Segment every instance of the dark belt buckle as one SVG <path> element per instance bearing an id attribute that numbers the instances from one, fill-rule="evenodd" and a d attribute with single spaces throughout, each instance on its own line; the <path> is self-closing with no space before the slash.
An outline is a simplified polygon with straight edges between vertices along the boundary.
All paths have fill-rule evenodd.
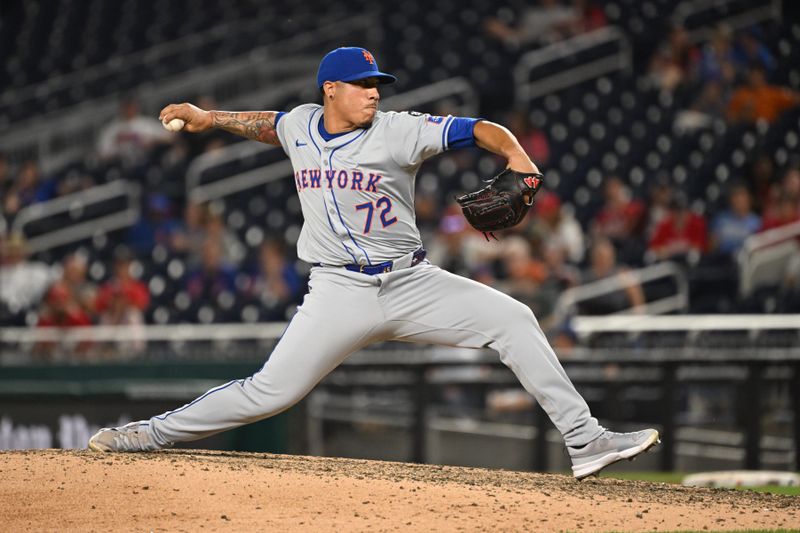
<path id="1" fill-rule="evenodd" d="M 392 268 L 392 264 L 389 264 L 383 268 L 383 273 L 386 273 L 391 272 Z"/>

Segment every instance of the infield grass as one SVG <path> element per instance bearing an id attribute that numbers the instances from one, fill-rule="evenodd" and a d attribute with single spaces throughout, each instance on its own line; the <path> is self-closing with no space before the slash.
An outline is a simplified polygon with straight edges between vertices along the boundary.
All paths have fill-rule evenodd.
<path id="1" fill-rule="evenodd" d="M 680 484 L 683 479 L 689 473 L 671 472 L 609 472 L 601 474 L 601 477 L 630 480 L 640 480 L 644 481 L 676 484 Z M 753 490 L 759 492 L 797 496 L 800 496 L 800 487 L 775 486 L 748 487 L 737 487 L 737 490 Z"/>

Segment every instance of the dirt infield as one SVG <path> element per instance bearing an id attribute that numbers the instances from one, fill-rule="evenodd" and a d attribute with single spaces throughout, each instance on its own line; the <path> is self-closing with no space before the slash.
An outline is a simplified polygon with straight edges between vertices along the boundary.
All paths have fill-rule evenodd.
<path id="1" fill-rule="evenodd" d="M 3 530 L 98 531 L 511 531 L 621 531 L 730 530 L 753 528 L 800 528 L 800 498 L 747 492 L 685 488 L 662 484 L 598 479 L 577 482 L 569 476 L 369 461 L 243 453 L 174 450 L 147 454 L 101 454 L 84 451 L 42 451 L 0 452 L 0 522 Z"/>

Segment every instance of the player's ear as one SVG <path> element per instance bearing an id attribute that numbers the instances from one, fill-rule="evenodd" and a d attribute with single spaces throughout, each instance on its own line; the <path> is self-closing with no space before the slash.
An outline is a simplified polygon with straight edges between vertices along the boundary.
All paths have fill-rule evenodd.
<path id="1" fill-rule="evenodd" d="M 324 98 L 327 100 L 332 100 L 334 97 L 336 85 L 334 82 L 326 81 L 323 86 Z"/>

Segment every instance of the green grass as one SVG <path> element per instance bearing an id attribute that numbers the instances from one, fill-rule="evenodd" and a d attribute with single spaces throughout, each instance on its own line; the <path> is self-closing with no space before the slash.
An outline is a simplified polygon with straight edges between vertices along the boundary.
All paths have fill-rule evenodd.
<path id="1" fill-rule="evenodd" d="M 610 472 L 602 474 L 602 477 L 620 479 L 679 484 L 688 473 L 664 472 Z M 740 487 L 736 490 L 752 490 L 760 492 L 798 496 L 800 493 L 800 487 L 772 486 L 762 486 L 760 487 Z"/>

